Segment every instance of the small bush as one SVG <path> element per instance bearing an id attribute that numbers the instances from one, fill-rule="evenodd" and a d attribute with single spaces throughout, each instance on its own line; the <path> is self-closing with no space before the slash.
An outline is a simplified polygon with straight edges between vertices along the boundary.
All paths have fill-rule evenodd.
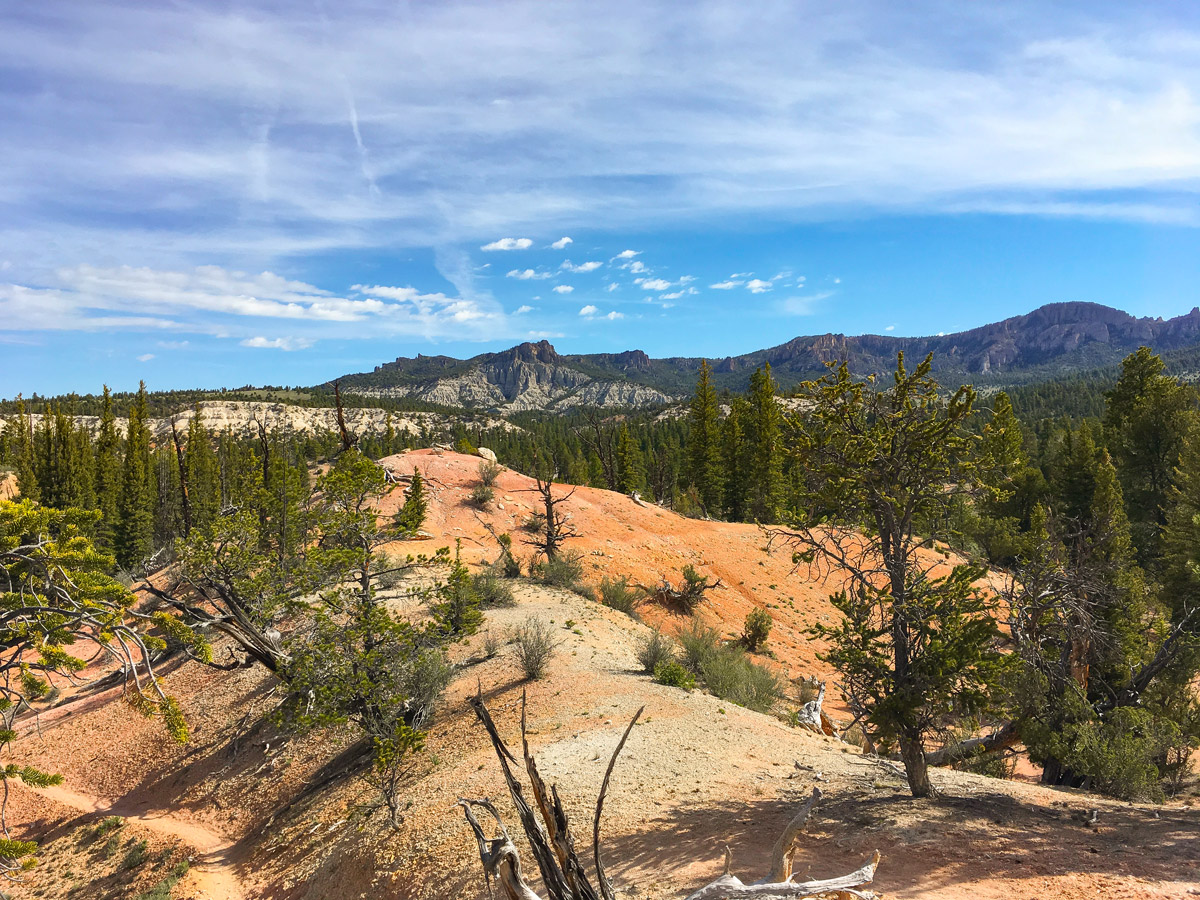
<path id="1" fill-rule="evenodd" d="M 710 586 L 706 577 L 700 574 L 690 563 L 683 567 L 682 572 L 684 582 L 680 590 L 678 601 L 682 609 L 689 614 L 693 613 L 703 599 L 704 593 Z"/>
<path id="2" fill-rule="evenodd" d="M 94 840 L 106 835 L 123 827 L 126 822 L 121 816 L 109 816 L 97 823 L 91 830 L 91 834 Z"/>
<path id="3" fill-rule="evenodd" d="M 501 554 L 492 568 L 497 568 L 505 578 L 516 578 L 521 576 L 521 564 L 512 551 L 513 544 L 511 535 L 507 533 L 502 533 L 496 536 L 501 548 Z"/>
<path id="4" fill-rule="evenodd" d="M 183 860 L 173 868 L 170 875 L 147 891 L 134 896 L 133 900 L 170 900 L 171 892 L 180 879 L 188 872 L 190 867 L 187 861 Z"/>
<path id="5" fill-rule="evenodd" d="M 630 585 L 626 577 L 612 578 L 606 576 L 601 579 L 599 590 L 602 604 L 631 616 L 635 615 L 637 606 L 642 598 L 641 591 Z"/>
<path id="6" fill-rule="evenodd" d="M 502 467 L 496 462 L 489 460 L 484 460 L 479 464 L 478 471 L 480 485 L 490 488 L 494 486 L 499 475 L 502 471 Z"/>
<path id="7" fill-rule="evenodd" d="M 485 508 L 493 502 L 494 498 L 494 489 L 488 485 L 479 484 L 472 489 L 468 497 L 470 503 L 480 508 Z"/>
<path id="8" fill-rule="evenodd" d="M 533 534 L 542 534 L 545 530 L 546 518 L 544 513 L 535 511 L 530 513 L 525 519 L 521 527 L 527 532 Z"/>
<path id="9" fill-rule="evenodd" d="M 527 679 L 538 680 L 544 677 L 558 645 L 551 626 L 539 617 L 531 616 L 513 631 L 513 637 L 517 658 Z"/>
<path id="10" fill-rule="evenodd" d="M 490 659 L 494 658 L 498 655 L 502 645 L 500 637 L 493 630 L 489 629 L 483 635 L 482 649 L 486 659 Z"/>
<path id="11" fill-rule="evenodd" d="M 750 660 L 744 651 L 737 647 L 726 646 L 706 655 L 701 664 L 700 674 L 707 689 L 717 697 L 759 712 L 770 712 L 780 693 L 780 683 L 774 673 Z"/>
<path id="12" fill-rule="evenodd" d="M 454 451 L 462 454 L 474 456 L 478 454 L 478 450 L 465 436 L 457 440 L 453 446 Z"/>
<path id="13" fill-rule="evenodd" d="M 491 572 L 482 572 L 472 577 L 473 588 L 481 604 L 487 606 L 514 606 L 515 600 L 512 588 L 504 579 Z"/>
<path id="14" fill-rule="evenodd" d="M 701 674 L 705 660 L 720 650 L 721 645 L 719 633 L 698 620 L 693 620 L 688 629 L 680 632 L 677 636 L 683 652 L 683 664 L 695 674 Z"/>
<path id="15" fill-rule="evenodd" d="M 127 850 L 121 864 L 121 868 L 126 869 L 133 869 L 143 864 L 146 860 L 148 844 L 146 840 L 139 840 L 131 844 Z"/>
<path id="16" fill-rule="evenodd" d="M 423 729 L 432 718 L 440 701 L 454 674 L 454 667 L 441 649 L 437 647 L 426 647 L 408 658 L 397 679 L 398 691 L 406 697 L 407 712 L 404 717 L 407 725 L 418 730 Z"/>
<path id="17" fill-rule="evenodd" d="M 105 859 L 112 859 L 116 854 L 120 846 L 120 836 L 117 832 L 110 835 L 103 848 L 102 853 Z"/>
<path id="18" fill-rule="evenodd" d="M 767 610 L 756 608 L 747 614 L 744 623 L 744 628 L 742 637 L 747 649 L 753 652 L 757 652 L 765 645 L 773 623 L 772 617 Z"/>
<path id="19" fill-rule="evenodd" d="M 673 659 L 660 661 L 653 671 L 654 680 L 658 683 L 691 691 L 695 686 L 695 677 L 683 666 Z"/>
<path id="20" fill-rule="evenodd" d="M 670 639 L 656 629 L 642 642 L 637 652 L 637 657 L 643 671 L 647 674 L 654 674 L 659 665 L 665 661 L 676 662 L 674 648 Z"/>
<path id="21" fill-rule="evenodd" d="M 583 574 L 583 567 L 582 558 L 577 554 L 560 554 L 551 559 L 544 560 L 535 567 L 535 577 L 544 584 L 572 591 L 578 590 Z"/>

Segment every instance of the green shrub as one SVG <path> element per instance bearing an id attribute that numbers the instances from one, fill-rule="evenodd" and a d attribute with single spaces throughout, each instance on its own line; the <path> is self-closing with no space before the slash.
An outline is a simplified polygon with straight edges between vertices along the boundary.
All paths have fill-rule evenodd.
<path id="1" fill-rule="evenodd" d="M 479 481 L 482 486 L 490 488 L 494 486 L 499 475 L 503 469 L 498 463 L 490 460 L 483 460 L 479 465 L 478 469 Z"/>
<path id="2" fill-rule="evenodd" d="M 637 657 L 643 671 L 647 674 L 654 674 L 659 665 L 665 661 L 675 661 L 675 653 L 672 641 L 655 628 L 651 633 L 641 644 L 637 652 Z"/>
<path id="3" fill-rule="evenodd" d="M 103 848 L 102 853 L 105 859 L 111 859 L 116 855 L 121 843 L 120 836 L 117 832 L 110 835 Z"/>
<path id="4" fill-rule="evenodd" d="M 474 456 L 478 454 L 478 450 L 465 436 L 457 440 L 453 446 L 454 451 L 462 454 Z"/>
<path id="5" fill-rule="evenodd" d="M 125 821 L 121 816 L 107 816 L 91 829 L 91 835 L 93 839 L 97 839 L 121 828 L 125 825 Z"/>
<path id="6" fill-rule="evenodd" d="M 759 712 L 770 712 L 780 693 L 780 682 L 773 672 L 753 662 L 740 647 L 724 646 L 706 655 L 701 662 L 700 674 L 706 688 L 717 697 Z"/>
<path id="7" fill-rule="evenodd" d="M 126 869 L 133 869 L 143 864 L 146 860 L 148 844 L 147 840 L 137 840 L 130 845 L 127 850 L 121 864 L 121 868 Z"/>
<path id="8" fill-rule="evenodd" d="M 600 582 L 600 595 L 602 604 L 631 616 L 635 615 L 637 606 L 642 598 L 642 591 L 630 585 L 628 579 L 623 576 L 611 579 L 605 575 Z"/>
<path id="9" fill-rule="evenodd" d="M 190 866 L 187 860 L 183 860 L 173 868 L 170 875 L 147 891 L 134 896 L 133 900 L 170 900 L 171 892 L 180 879 L 189 871 Z"/>
<path id="10" fill-rule="evenodd" d="M 659 661 L 653 672 L 654 680 L 658 683 L 691 691 L 695 686 L 695 677 L 683 666 L 673 659 Z"/>
<path id="11" fill-rule="evenodd" d="M 515 600 L 512 588 L 504 579 L 491 572 L 483 572 L 473 576 L 472 581 L 474 591 L 482 605 L 499 606 L 514 606 Z"/>
<path id="12" fill-rule="evenodd" d="M 472 489 L 468 497 L 470 503 L 481 508 L 485 508 L 493 502 L 494 498 L 494 489 L 487 485 L 479 484 Z"/>
<path id="13" fill-rule="evenodd" d="M 682 663 L 695 674 L 700 674 L 706 659 L 720 650 L 721 643 L 719 633 L 699 620 L 693 620 L 687 629 L 678 633 L 677 638 L 682 648 Z"/>
<path id="14" fill-rule="evenodd" d="M 527 679 L 538 680 L 544 677 L 558 645 L 551 626 L 539 617 L 531 616 L 514 629 L 512 637 L 515 645 L 517 658 Z"/>
<path id="15" fill-rule="evenodd" d="M 482 649 L 486 659 L 492 659 L 498 655 L 502 645 L 500 637 L 493 630 L 489 629 L 483 635 Z"/>
<path id="16" fill-rule="evenodd" d="M 540 534 L 544 532 L 546 523 L 545 513 L 534 511 L 527 516 L 522 524 L 522 528 L 527 532 L 533 534 Z"/>
<path id="17" fill-rule="evenodd" d="M 578 590 L 583 574 L 583 565 L 581 556 L 577 554 L 559 554 L 552 559 L 548 559 L 541 562 L 535 567 L 535 577 L 544 584 L 572 591 Z"/>
<path id="18" fill-rule="evenodd" d="M 748 613 L 744 621 L 744 628 L 742 637 L 747 649 L 753 652 L 757 652 L 766 644 L 773 622 L 770 614 L 766 609 L 757 608 Z"/>
<path id="19" fill-rule="evenodd" d="M 507 533 L 502 533 L 496 536 L 502 553 L 494 565 L 505 578 L 516 578 L 521 576 L 521 564 L 512 551 L 512 536 Z"/>

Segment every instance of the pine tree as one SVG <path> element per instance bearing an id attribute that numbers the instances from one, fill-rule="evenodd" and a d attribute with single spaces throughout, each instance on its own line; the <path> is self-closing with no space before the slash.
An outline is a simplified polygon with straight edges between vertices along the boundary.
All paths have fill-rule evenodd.
<path id="1" fill-rule="evenodd" d="M 617 454 L 618 468 L 618 488 L 622 493 L 631 494 L 641 491 L 644 480 L 644 469 L 641 451 L 637 443 L 633 438 L 626 422 L 622 423 L 618 436 Z"/>
<path id="2" fill-rule="evenodd" d="M 102 547 L 113 549 L 118 518 L 118 504 L 121 480 L 120 446 L 115 424 L 110 390 L 106 384 L 103 390 L 103 404 L 98 438 L 95 450 L 95 484 L 96 504 L 101 513 L 97 538 Z"/>
<path id="3" fill-rule="evenodd" d="M 157 488 L 150 448 L 147 401 L 144 382 L 141 382 L 137 396 L 129 414 L 128 427 L 118 503 L 118 519 L 114 539 L 117 561 L 123 567 L 132 568 L 148 557 L 153 548 Z"/>
<path id="4" fill-rule="evenodd" d="M 711 516 L 719 515 L 721 509 L 722 490 L 721 473 L 721 452 L 719 428 L 719 411 L 716 393 L 711 381 L 711 371 L 706 360 L 702 360 L 697 384 L 690 408 L 688 446 L 688 478 L 699 494 L 706 511 Z"/>
<path id="5" fill-rule="evenodd" d="M 1106 394 L 1107 404 L 1104 421 L 1106 439 L 1118 468 L 1140 560 L 1145 564 L 1156 560 L 1161 552 L 1161 532 L 1166 523 L 1170 488 L 1184 438 L 1194 417 L 1195 391 L 1166 374 L 1164 362 L 1148 348 L 1143 347 L 1123 360 L 1121 375 L 1113 389 Z"/>
<path id="6" fill-rule="evenodd" d="M 768 364 L 751 376 L 750 383 L 747 440 L 749 446 L 747 478 L 749 483 L 747 512 L 750 518 L 761 523 L 778 523 L 781 514 L 783 481 L 782 422 L 782 411 L 776 396 L 776 387 Z"/>
<path id="7" fill-rule="evenodd" d="M 428 505 L 423 477 L 418 469 L 414 468 L 412 479 L 403 504 L 396 516 L 396 526 L 404 534 L 411 535 L 420 530 L 426 518 Z"/>
<path id="8" fill-rule="evenodd" d="M 722 433 L 722 458 L 724 493 L 724 508 L 728 519 L 732 521 L 745 521 L 748 509 L 748 447 L 743 426 L 749 414 L 749 406 L 745 399 L 739 397 L 732 401 L 730 412 L 723 424 Z"/>
<path id="9" fill-rule="evenodd" d="M 22 498 L 38 501 L 41 496 L 37 475 L 37 469 L 32 416 L 26 414 L 25 404 L 19 394 L 16 405 L 15 466 L 18 485 Z"/>
<path id="10" fill-rule="evenodd" d="M 193 528 L 206 528 L 216 517 L 220 508 L 220 487 L 217 457 L 212 445 L 211 439 L 203 420 L 200 405 L 196 403 L 193 416 L 189 424 L 185 460 L 191 523 Z"/>

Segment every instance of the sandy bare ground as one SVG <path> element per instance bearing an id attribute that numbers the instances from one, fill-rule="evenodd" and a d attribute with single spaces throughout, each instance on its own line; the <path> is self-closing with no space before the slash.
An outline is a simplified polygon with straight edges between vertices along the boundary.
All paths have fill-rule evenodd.
<path id="1" fill-rule="evenodd" d="M 590 842 L 590 814 L 608 756 L 636 708 L 647 707 L 616 770 L 603 825 L 606 865 L 623 898 L 646 900 L 681 896 L 718 874 L 726 842 L 742 877 L 761 875 L 771 841 L 815 785 L 826 794 L 811 821 L 797 868 L 805 876 L 824 877 L 852 870 L 877 849 L 884 854 L 875 888 L 887 897 L 941 900 L 952 898 L 1183 898 L 1200 889 L 1200 814 L 1182 802 L 1161 807 L 1108 802 L 1085 794 L 938 770 L 938 799 L 913 801 L 898 776 L 843 744 L 792 729 L 779 719 L 744 710 L 706 694 L 659 686 L 637 671 L 636 650 L 648 627 L 570 593 L 521 583 L 514 606 L 487 610 L 487 628 L 500 636 L 532 614 L 552 623 L 561 642 L 546 680 L 524 684 L 510 647 L 485 660 L 482 634 L 452 650 L 461 667 L 424 753 L 414 761 L 404 822 L 397 831 L 369 811 L 373 792 L 355 772 L 351 735 L 339 729 L 303 736 L 284 736 L 270 722 L 272 680 L 255 668 L 218 673 L 189 663 L 164 676 L 196 729 L 191 744 L 180 747 L 120 701 L 85 705 L 20 738 L 16 758 L 62 772 L 79 809 L 110 805 L 135 817 L 133 827 L 161 827 L 195 847 L 201 872 L 234 879 L 243 897 L 318 900 L 364 897 L 392 900 L 480 900 L 487 896 L 472 839 L 454 802 L 461 796 L 493 796 L 515 826 L 493 752 L 465 701 L 480 688 L 509 742 L 516 742 L 522 694 L 527 696 L 531 737 L 544 776 L 560 785 L 581 841 Z M 733 631 L 751 603 L 770 603 L 778 623 L 770 641 L 780 665 L 804 674 L 818 667 L 802 623 L 831 612 L 822 598 L 827 589 L 760 551 L 757 528 L 688 521 L 602 491 L 581 490 L 571 502 L 591 570 L 649 579 L 690 559 L 736 586 L 714 596 L 704 613 Z M 492 559 L 496 551 L 464 500 L 478 461 L 457 455 L 405 454 L 396 465 L 418 463 L 431 478 L 430 549 L 462 537 L 468 559 Z M 520 475 L 503 474 L 493 518 L 514 528 L 532 504 Z M 89 897 L 47 868 L 21 890 L 47 900 Z M 24 803 L 18 832 L 52 837 L 66 829 Z"/>

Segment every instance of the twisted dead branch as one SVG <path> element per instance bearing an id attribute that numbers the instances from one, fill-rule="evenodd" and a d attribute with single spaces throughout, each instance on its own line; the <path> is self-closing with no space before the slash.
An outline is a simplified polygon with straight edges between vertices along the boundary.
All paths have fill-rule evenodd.
<path id="1" fill-rule="evenodd" d="M 613 889 L 604 872 L 600 852 L 600 818 L 616 761 L 643 710 L 639 709 L 630 722 L 609 761 L 595 809 L 593 850 L 598 889 L 589 881 L 587 870 L 577 855 L 568 819 L 556 786 L 547 787 L 539 773 L 527 739 L 525 700 L 522 696 L 522 754 L 533 798 L 533 806 L 525 799 L 523 786 L 514 774 L 512 764 L 519 762 L 500 736 L 480 693 L 470 703 L 493 744 L 516 811 L 542 878 L 549 900 L 614 900 Z M 688 896 L 687 900 L 841 900 L 873 898 L 873 893 L 859 889 L 872 882 L 880 857 L 878 850 L 861 868 L 840 877 L 802 882 L 792 880 L 798 838 L 823 793 L 816 788 L 783 830 L 772 849 L 770 870 L 766 878 L 748 885 L 729 871 L 731 857 L 727 848 L 724 874 Z M 543 900 L 525 881 L 517 850 L 495 805 L 489 799 L 458 799 L 475 838 L 488 887 L 499 900 Z M 473 810 L 484 809 L 496 822 L 496 834 L 489 839 Z M 541 819 L 532 809 L 536 805 Z"/>

